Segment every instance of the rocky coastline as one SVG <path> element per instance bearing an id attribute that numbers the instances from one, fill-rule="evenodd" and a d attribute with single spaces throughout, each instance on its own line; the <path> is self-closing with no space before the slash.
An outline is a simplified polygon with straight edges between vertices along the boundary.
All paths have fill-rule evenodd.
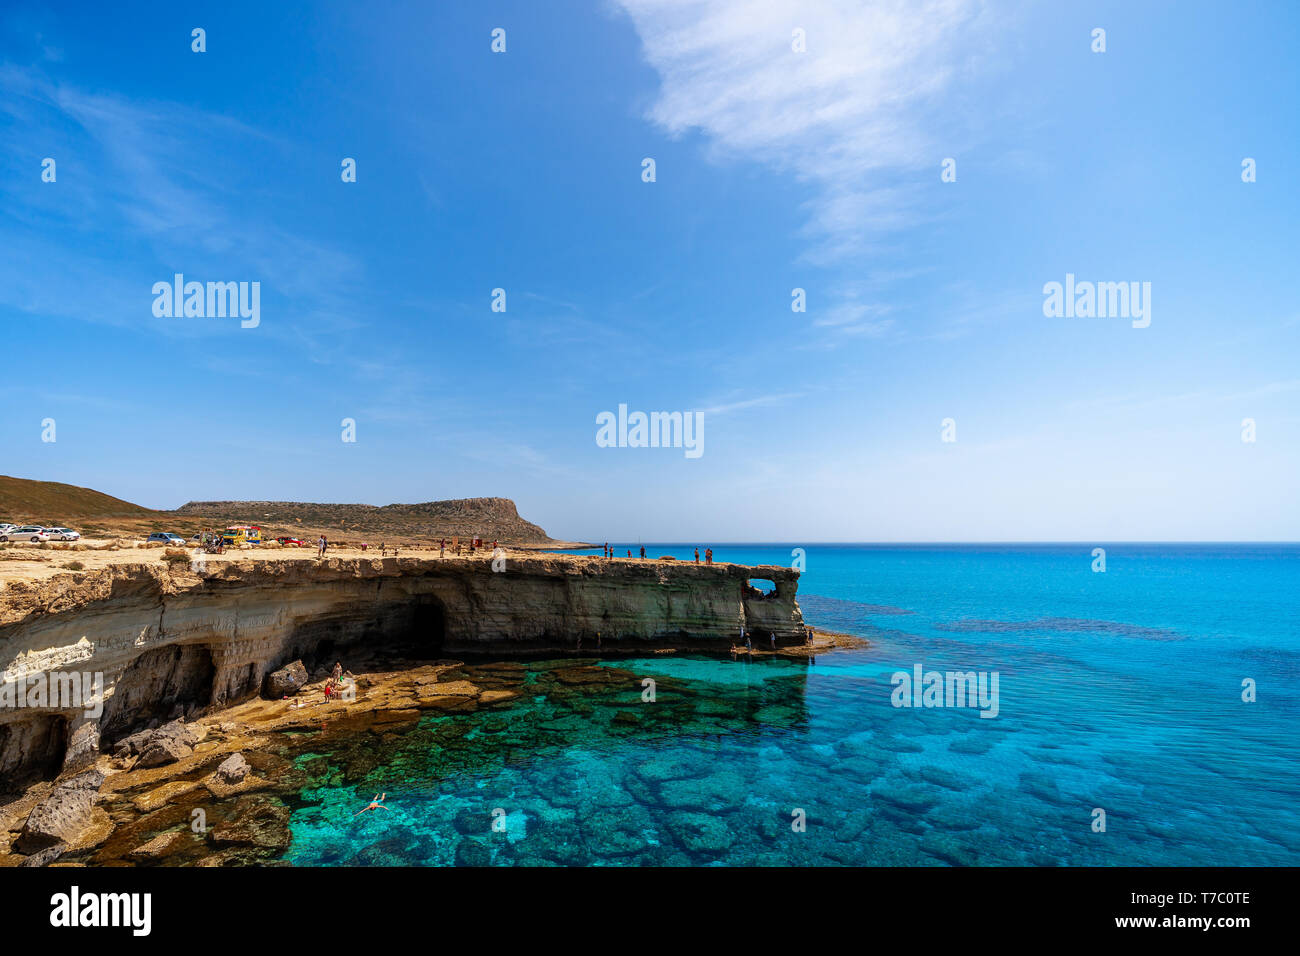
<path id="1" fill-rule="evenodd" d="M 8 704 L 0 712 L 0 861 L 6 865 L 78 862 L 132 863 L 157 858 L 245 862 L 273 857 L 288 824 L 282 809 L 302 785 L 293 763 L 297 740 L 322 728 L 354 734 L 413 721 L 426 711 L 490 708 L 519 694 L 501 674 L 517 675 L 537 659 L 561 659 L 592 668 L 597 660 L 689 652 L 716 656 L 748 654 L 799 659 L 857 639 L 819 632 L 811 646 L 796 596 L 799 572 L 786 568 L 515 552 L 478 555 L 341 553 L 320 558 L 286 549 L 169 560 L 167 553 L 91 552 L 80 569 L 16 573 L 9 563 L 0 593 L 0 665 Z M 184 811 L 208 800 L 244 808 L 226 825 L 206 832 L 201 847 L 173 835 Z M 337 659 L 357 674 L 354 700 L 324 700 L 322 682 Z M 79 699 L 70 702 L 55 691 L 77 684 L 84 679 Z M 775 585 L 765 592 L 752 585 L 757 580 Z"/>
<path id="2" fill-rule="evenodd" d="M 0 866 L 145 866 L 168 865 L 227 866 L 278 864 L 290 844 L 290 817 L 321 758 L 315 752 L 325 746 L 335 748 L 336 767 L 324 773 L 333 784 L 358 782 L 392 755 L 388 751 L 428 713 L 489 712 L 516 702 L 530 678 L 544 673 L 543 683 L 527 686 L 530 695 L 540 688 L 560 697 L 597 691 L 636 702 L 642 689 L 638 674 L 575 652 L 570 658 L 535 665 L 513 659 L 467 663 L 459 660 L 399 661 L 373 656 L 357 662 L 358 673 L 343 676 L 353 691 L 344 698 L 326 699 L 329 670 L 322 666 L 309 676 L 299 661 L 304 681 L 289 675 L 289 693 L 279 699 L 251 699 L 187 719 L 184 715 L 125 737 L 88 768 L 37 783 L 0 801 Z M 798 661 L 841 647 L 865 645 L 863 639 L 819 630 L 812 645 L 752 651 L 752 658 L 777 657 Z M 459 843 L 455 862 L 473 865 L 484 863 L 481 840 L 470 838 Z M 616 716 L 614 731 L 643 732 L 643 717 L 630 709 Z M 340 862 L 362 865 L 375 861 L 363 855 Z M 448 737 L 443 746 L 464 744 Z"/>

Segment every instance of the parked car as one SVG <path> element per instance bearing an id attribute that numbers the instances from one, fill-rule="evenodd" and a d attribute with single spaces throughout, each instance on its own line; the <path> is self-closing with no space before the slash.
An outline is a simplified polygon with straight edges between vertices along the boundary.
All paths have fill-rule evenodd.
<path id="1" fill-rule="evenodd" d="M 75 541 L 81 538 L 80 533 L 72 529 L 64 527 L 51 527 L 46 529 L 50 536 L 50 540 L 69 541 Z"/>
<path id="2" fill-rule="evenodd" d="M 6 522 L 0 522 L 0 534 L 3 534 L 13 530 L 16 530 L 19 526 L 15 524 Z"/>
<path id="3" fill-rule="evenodd" d="M 184 547 L 186 542 L 184 538 L 176 534 L 160 532 L 154 532 L 149 535 L 146 543 L 162 543 L 171 546 L 175 546 Z"/>
<path id="4" fill-rule="evenodd" d="M 306 542 L 300 539 L 288 536 L 284 536 L 275 538 L 276 542 L 283 546 L 302 547 L 306 547 Z"/>
<path id="5" fill-rule="evenodd" d="M 0 542 L 17 541 L 29 541 L 33 543 L 39 543 L 49 541 L 51 536 L 42 526 L 22 526 L 0 535 Z"/>

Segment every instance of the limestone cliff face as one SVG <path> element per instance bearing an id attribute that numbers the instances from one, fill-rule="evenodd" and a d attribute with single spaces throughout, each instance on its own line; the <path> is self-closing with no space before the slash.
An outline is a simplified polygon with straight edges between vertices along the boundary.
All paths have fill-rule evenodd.
<path id="1" fill-rule="evenodd" d="M 744 628 L 757 643 L 801 644 L 805 630 L 796 598 L 798 573 L 787 568 L 607 560 L 580 556 L 507 556 L 502 569 L 493 571 L 491 558 L 365 558 L 213 561 L 203 573 L 153 564 L 117 564 L 93 572 L 10 586 L 0 596 L 0 667 L 6 680 L 53 673 L 102 674 L 101 715 L 52 706 L 0 709 L 0 776 L 60 762 L 72 768 L 94 757 L 101 742 L 117 739 L 151 718 L 164 719 L 177 707 L 220 705 L 256 694 L 267 673 L 296 658 L 330 662 L 358 642 L 421 656 L 541 654 L 576 650 L 614 653 L 730 646 Z M 776 592 L 766 597 L 747 585 L 751 576 L 776 582 Z"/>

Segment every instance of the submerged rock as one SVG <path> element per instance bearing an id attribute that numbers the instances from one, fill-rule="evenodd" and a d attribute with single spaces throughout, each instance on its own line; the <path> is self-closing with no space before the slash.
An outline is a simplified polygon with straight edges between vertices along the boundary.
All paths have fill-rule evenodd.
<path id="1" fill-rule="evenodd" d="M 685 849 L 694 854 L 719 854 L 730 848 L 734 840 L 734 835 L 730 827 L 719 817 L 701 813 L 680 811 L 669 814 L 668 825 Z"/>
<path id="2" fill-rule="evenodd" d="M 158 835 L 146 843 L 133 849 L 128 855 L 131 859 L 139 861 L 149 861 L 157 859 L 165 855 L 171 849 L 173 844 L 183 836 L 179 831 L 170 831 Z"/>
<path id="3" fill-rule="evenodd" d="M 874 790 L 872 794 L 873 798 L 885 805 L 883 809 L 888 813 L 890 807 L 904 812 L 900 815 L 905 819 L 910 819 L 913 815 L 925 813 L 935 807 L 938 801 L 929 789 L 911 785 L 883 787 Z"/>
<path id="4" fill-rule="evenodd" d="M 675 809 L 694 810 L 707 812 L 735 808 L 744 803 L 748 791 L 744 778 L 734 771 L 721 771 L 696 780 L 673 780 L 665 782 L 660 788 L 660 796 L 666 805 Z"/>
<path id="5" fill-rule="evenodd" d="M 485 812 L 466 809 L 457 813 L 453 822 L 453 826 L 458 833 L 465 835 L 480 835 L 488 832 L 491 825 L 491 818 Z"/>
<path id="6" fill-rule="evenodd" d="M 347 863 L 352 866 L 383 867 L 413 866 L 421 862 L 419 858 L 408 850 L 408 841 L 401 835 L 386 838 L 371 844 L 358 851 Z"/>
<path id="7" fill-rule="evenodd" d="M 233 813 L 223 822 L 210 828 L 207 835 L 208 842 L 215 847 L 243 846 L 283 852 L 290 844 L 290 811 L 279 802 L 258 797 L 244 796 L 236 802 Z"/>
<path id="8" fill-rule="evenodd" d="M 487 845 L 475 838 L 467 838 L 461 840 L 455 851 L 455 865 L 459 867 L 485 867 L 491 865 L 491 854 Z"/>
<path id="9" fill-rule="evenodd" d="M 643 780 L 649 783 L 661 783 L 668 780 L 687 779 L 698 777 L 704 768 L 698 762 L 679 755 L 661 754 L 652 757 L 635 768 L 635 773 Z"/>

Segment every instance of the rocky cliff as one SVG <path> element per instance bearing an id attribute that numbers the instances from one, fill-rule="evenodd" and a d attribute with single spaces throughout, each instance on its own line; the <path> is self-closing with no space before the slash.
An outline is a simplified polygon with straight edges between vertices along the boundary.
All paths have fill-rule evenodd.
<path id="1" fill-rule="evenodd" d="M 124 563 L 38 581 L 11 583 L 0 595 L 0 665 L 6 682 L 52 675 L 99 675 L 93 700 L 75 708 L 57 704 L 0 708 L 0 775 L 75 768 L 95 758 L 101 746 L 177 712 L 227 704 L 257 694 L 269 672 L 299 657 L 314 666 L 347 656 L 348 647 L 359 643 L 414 657 L 588 653 L 641 653 L 670 649 L 727 649 L 743 627 L 762 646 L 801 644 L 805 631 L 796 596 L 798 572 L 782 567 L 615 560 L 579 556 L 511 554 L 493 564 L 492 558 L 423 558 L 237 559 L 207 566 Z M 748 585 L 751 577 L 774 581 L 777 589 L 767 597 Z"/>

